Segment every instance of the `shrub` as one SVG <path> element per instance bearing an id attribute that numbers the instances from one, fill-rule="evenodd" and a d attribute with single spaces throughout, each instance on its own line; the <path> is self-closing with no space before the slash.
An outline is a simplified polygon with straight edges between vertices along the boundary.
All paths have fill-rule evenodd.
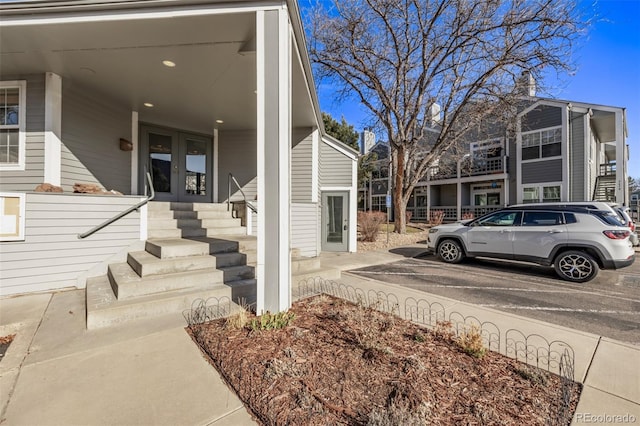
<path id="1" fill-rule="evenodd" d="M 486 353 L 486 349 L 483 344 L 482 336 L 480 327 L 473 325 L 467 329 L 460 335 L 458 340 L 458 344 L 464 352 L 474 357 L 478 358 L 482 358 Z"/>
<path id="2" fill-rule="evenodd" d="M 466 212 L 462 214 L 462 220 L 470 220 L 475 218 L 474 213 L 472 212 Z"/>
<path id="3" fill-rule="evenodd" d="M 429 222 L 431 226 L 436 226 L 442 224 L 443 220 L 444 220 L 445 212 L 441 210 L 435 210 L 430 212 L 430 215 Z"/>
<path id="4" fill-rule="evenodd" d="M 293 312 L 281 312 L 274 314 L 269 313 L 271 312 L 267 312 L 262 315 L 253 319 L 250 324 L 250 328 L 255 331 L 273 330 L 280 329 L 286 327 L 293 322 L 295 315 Z"/>
<path id="5" fill-rule="evenodd" d="M 380 230 L 380 225 L 387 221 L 387 215 L 382 212 L 371 212 L 358 212 L 358 226 L 362 241 L 371 242 L 375 241 Z"/>

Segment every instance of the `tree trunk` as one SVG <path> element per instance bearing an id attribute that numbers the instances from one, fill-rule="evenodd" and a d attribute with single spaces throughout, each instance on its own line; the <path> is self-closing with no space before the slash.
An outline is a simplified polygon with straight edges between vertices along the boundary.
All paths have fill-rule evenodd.
<path id="1" fill-rule="evenodd" d="M 394 214 L 394 232 L 402 234 L 406 233 L 406 204 L 404 194 L 403 195 L 405 168 L 405 145 L 400 145 L 392 152 L 393 165 L 389 173 L 393 172 L 394 180 L 394 185 L 392 194 Z"/>

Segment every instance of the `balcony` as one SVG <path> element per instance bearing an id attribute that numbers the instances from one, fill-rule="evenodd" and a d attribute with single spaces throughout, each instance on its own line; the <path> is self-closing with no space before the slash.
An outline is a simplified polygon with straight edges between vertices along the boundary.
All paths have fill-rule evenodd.
<path id="1" fill-rule="evenodd" d="M 460 177 L 465 177 L 487 175 L 505 172 L 505 166 L 507 159 L 506 155 L 505 157 L 485 158 L 480 158 L 474 159 L 466 158 L 458 163 L 451 163 L 447 165 L 439 166 L 431 169 L 428 180 L 433 181 L 458 178 L 458 168 L 459 166 Z M 426 176 L 423 180 L 427 180 Z"/>

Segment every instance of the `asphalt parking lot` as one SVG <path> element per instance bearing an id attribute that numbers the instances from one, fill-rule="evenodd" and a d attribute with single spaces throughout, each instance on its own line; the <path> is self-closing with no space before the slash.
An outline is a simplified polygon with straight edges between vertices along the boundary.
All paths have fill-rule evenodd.
<path id="1" fill-rule="evenodd" d="M 435 257 L 426 253 L 390 264 L 373 266 L 349 271 L 358 275 L 435 294 L 564 326 L 635 344 L 640 344 L 640 258 L 632 266 L 616 271 L 601 270 L 597 277 L 588 283 L 576 284 L 560 280 L 550 268 L 534 265 L 487 259 L 471 259 L 456 265 L 446 264 Z"/>

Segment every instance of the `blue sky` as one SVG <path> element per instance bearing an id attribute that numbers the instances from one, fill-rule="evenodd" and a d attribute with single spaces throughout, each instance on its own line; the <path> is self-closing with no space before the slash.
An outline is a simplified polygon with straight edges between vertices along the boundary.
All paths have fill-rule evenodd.
<path id="1" fill-rule="evenodd" d="M 578 70 L 573 76 L 564 77 L 560 80 L 548 80 L 544 84 L 555 88 L 550 97 L 566 100 L 627 108 L 628 142 L 630 149 L 629 175 L 640 179 L 640 0 L 600 0 L 596 3 L 588 0 L 582 0 L 579 5 L 596 15 L 595 21 L 588 34 L 580 43 L 573 56 Z M 339 120 L 342 116 L 359 131 L 364 127 L 367 117 L 367 111 L 357 103 L 339 103 L 335 101 L 331 86 L 320 85 L 318 92 L 322 110 Z"/>

